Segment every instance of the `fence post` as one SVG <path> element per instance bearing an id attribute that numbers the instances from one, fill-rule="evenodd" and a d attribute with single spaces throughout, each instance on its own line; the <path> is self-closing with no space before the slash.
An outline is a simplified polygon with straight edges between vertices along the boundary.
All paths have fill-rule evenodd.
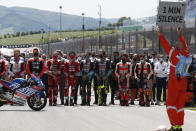
<path id="1" fill-rule="evenodd" d="M 128 53 L 130 53 L 130 50 L 131 46 L 130 48 L 131 44 L 131 35 L 130 37 L 131 33 L 129 31 L 128 36 L 128 40 L 129 44 L 128 47 L 129 45 L 128 49 Z"/>
<path id="2" fill-rule="evenodd" d="M 125 50 L 124 37 L 124 32 L 122 32 L 122 50 Z"/>
<path id="3" fill-rule="evenodd" d="M 93 52 L 93 41 L 94 41 L 92 37 L 91 39 L 90 43 L 91 41 L 90 45 L 91 47 L 90 46 L 90 51 Z"/>
<path id="4" fill-rule="evenodd" d="M 107 37 L 106 35 L 104 45 L 106 54 L 108 54 L 108 37 L 107 39 L 108 35 Z"/>
<path id="5" fill-rule="evenodd" d="M 115 41 L 116 45 L 116 50 L 118 53 L 118 33 L 116 36 L 116 43 Z"/>
<path id="6" fill-rule="evenodd" d="M 144 43 L 143 47 L 146 48 L 146 32 L 144 28 Z"/>
<path id="7" fill-rule="evenodd" d="M 114 41 L 113 38 L 113 36 L 111 36 L 110 41 L 110 53 L 112 56 L 113 49 L 113 45 L 112 45 Z"/>
<path id="8" fill-rule="evenodd" d="M 135 33 L 136 37 L 135 35 L 136 39 L 136 46 L 135 44 L 136 48 L 136 54 L 138 51 L 138 29 L 136 29 L 136 35 Z"/>
<path id="9" fill-rule="evenodd" d="M 97 42 L 96 49 L 96 54 L 98 54 L 98 52 L 99 40 L 98 41 L 96 37 L 96 44 Z"/>
<path id="10" fill-rule="evenodd" d="M 154 48 L 154 26 L 152 26 L 152 32 L 151 37 L 152 35 L 151 39 L 152 37 L 152 51 L 156 50 Z"/>

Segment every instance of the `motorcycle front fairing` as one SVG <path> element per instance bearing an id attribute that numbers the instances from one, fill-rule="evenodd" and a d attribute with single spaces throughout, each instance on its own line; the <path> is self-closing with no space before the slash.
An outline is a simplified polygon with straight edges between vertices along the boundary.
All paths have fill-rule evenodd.
<path id="1" fill-rule="evenodd" d="M 41 94 L 42 91 L 40 90 L 44 89 L 44 87 L 42 81 L 38 79 L 34 78 L 31 78 L 36 81 L 38 85 L 32 86 L 28 86 L 28 84 L 26 80 L 22 78 L 16 78 L 18 79 L 14 79 L 11 83 L 4 81 L 1 80 L 0 83 L 1 84 L 5 87 L 9 89 L 10 90 L 12 90 L 14 94 L 13 95 L 12 99 L 8 99 L 11 101 L 15 103 L 23 105 L 25 104 L 27 99 L 34 94 L 36 94 L 37 97 L 40 98 Z"/>

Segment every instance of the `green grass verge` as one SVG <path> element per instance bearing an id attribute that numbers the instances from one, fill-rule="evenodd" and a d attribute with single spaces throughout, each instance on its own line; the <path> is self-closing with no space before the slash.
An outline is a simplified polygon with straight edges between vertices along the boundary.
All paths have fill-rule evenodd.
<path id="1" fill-rule="evenodd" d="M 185 107 L 185 109 L 190 110 L 196 111 L 196 105 L 193 107 Z"/>
<path id="2" fill-rule="evenodd" d="M 50 35 L 48 33 L 44 33 L 43 36 L 44 40 L 43 42 L 42 39 L 42 34 L 36 34 L 23 36 L 17 37 L 6 38 L 0 39 L 0 45 L 12 45 L 29 44 L 40 44 L 44 42 L 45 41 L 46 44 L 48 41 L 48 37 L 50 41 L 57 40 L 59 37 L 59 32 L 51 32 Z M 62 32 L 62 38 L 72 38 L 76 37 L 78 38 L 82 38 L 83 34 L 83 32 L 81 31 L 78 31 L 74 32 Z M 99 32 L 97 31 L 85 31 L 85 37 L 95 37 L 99 35 Z M 111 34 L 119 32 L 119 30 L 104 30 L 106 31 L 101 31 L 101 35 Z"/>

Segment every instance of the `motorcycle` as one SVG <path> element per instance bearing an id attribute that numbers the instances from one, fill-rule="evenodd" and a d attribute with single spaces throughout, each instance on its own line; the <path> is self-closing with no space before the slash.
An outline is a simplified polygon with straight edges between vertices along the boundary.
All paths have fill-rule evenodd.
<path id="1" fill-rule="evenodd" d="M 46 105 L 47 103 L 47 98 L 44 92 L 45 88 L 41 80 L 37 78 L 33 77 L 31 77 L 27 80 L 26 80 L 22 78 L 17 78 L 15 79 L 11 82 L 10 83 L 6 81 L 2 80 L 0 80 L 0 107 L 6 104 L 13 104 L 24 105 L 27 101 L 28 106 L 33 110 L 38 111 L 42 110 Z"/>

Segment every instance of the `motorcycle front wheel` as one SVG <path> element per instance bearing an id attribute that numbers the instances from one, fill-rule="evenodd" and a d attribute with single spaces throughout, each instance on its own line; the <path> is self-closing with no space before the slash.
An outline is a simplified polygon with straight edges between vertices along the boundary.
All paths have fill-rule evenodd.
<path id="1" fill-rule="evenodd" d="M 4 101 L 0 101 L 0 107 L 4 105 L 6 103 Z"/>
<path id="2" fill-rule="evenodd" d="M 44 94 L 42 95 L 41 95 L 40 99 L 37 99 L 36 95 L 33 95 L 28 98 L 27 103 L 30 108 L 36 111 L 40 111 L 41 110 L 46 106 L 47 102 L 47 98 Z"/>

